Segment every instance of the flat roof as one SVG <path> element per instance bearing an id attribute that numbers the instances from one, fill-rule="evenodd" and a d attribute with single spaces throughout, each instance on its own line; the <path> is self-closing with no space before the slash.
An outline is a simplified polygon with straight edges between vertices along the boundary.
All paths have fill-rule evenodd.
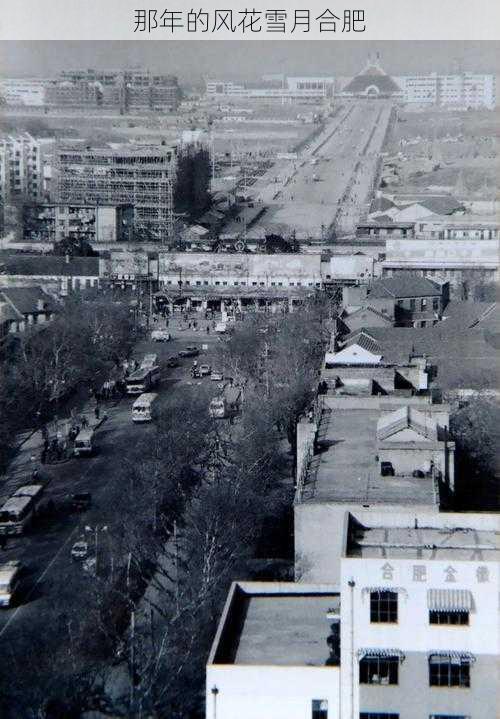
<path id="1" fill-rule="evenodd" d="M 396 559 L 445 560 L 498 561 L 500 557 L 500 532 L 468 528 L 394 527 L 367 527 L 357 526 L 352 533 L 349 540 L 346 553 L 348 557 L 374 558 L 379 559 L 391 557 Z"/>
<path id="2" fill-rule="evenodd" d="M 313 458 L 305 482 L 300 502 L 331 502 L 340 503 L 421 505 L 434 506 L 436 502 L 434 484 L 431 478 L 416 478 L 404 476 L 381 477 L 376 458 L 377 452 L 377 423 L 380 417 L 380 409 L 336 409 L 323 411 L 318 437 L 320 450 Z"/>
<path id="3" fill-rule="evenodd" d="M 293 666 L 326 666 L 331 664 L 330 659 L 331 654 L 328 639 L 332 634 L 332 624 L 340 619 L 340 593 L 332 586 L 311 585 L 295 586 L 291 583 L 245 583 L 234 584 L 229 596 L 209 662 L 216 664 Z"/>

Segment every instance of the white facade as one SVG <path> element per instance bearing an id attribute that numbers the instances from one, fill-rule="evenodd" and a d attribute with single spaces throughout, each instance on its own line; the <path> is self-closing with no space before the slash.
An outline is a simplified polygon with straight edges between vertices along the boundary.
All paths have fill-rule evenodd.
<path id="1" fill-rule="evenodd" d="M 39 199 L 42 193 L 43 179 L 41 148 L 39 142 L 27 133 L 0 138 L 0 200 L 7 204 L 11 198 L 23 196 L 33 200 Z"/>
<path id="2" fill-rule="evenodd" d="M 335 78 L 331 76 L 327 77 L 305 76 L 303 77 L 291 77 L 283 78 L 281 87 L 273 87 L 267 86 L 263 83 L 262 87 L 247 87 L 243 84 L 239 84 L 229 81 L 206 80 L 206 96 L 211 97 L 233 97 L 257 99 L 276 99 L 284 101 L 311 100 L 321 100 L 327 97 L 333 97 Z"/>
<path id="3" fill-rule="evenodd" d="M 20 106 L 35 106 L 39 107 L 45 105 L 45 88 L 47 81 L 42 79 L 34 78 L 30 79 L 16 78 L 8 78 L 0 80 L 0 97 L 4 99 L 7 105 Z"/>
<path id="4" fill-rule="evenodd" d="M 397 79 L 403 88 L 403 102 L 411 104 L 417 104 L 456 107 L 462 109 L 475 108 L 482 108 L 493 109 L 496 104 L 496 94 L 495 79 L 494 75 L 468 73 L 444 75 L 434 73 L 427 75 L 402 76 Z"/>

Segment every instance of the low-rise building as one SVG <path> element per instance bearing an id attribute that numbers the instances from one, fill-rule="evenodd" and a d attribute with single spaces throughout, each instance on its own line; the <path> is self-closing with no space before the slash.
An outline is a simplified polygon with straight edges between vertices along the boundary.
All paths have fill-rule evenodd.
<path id="1" fill-rule="evenodd" d="M 383 277 L 373 282 L 367 292 L 366 304 L 372 307 L 375 300 L 389 298 L 394 301 L 394 311 L 393 315 L 397 326 L 422 327 L 435 324 L 441 317 L 448 300 L 448 286 L 446 282 L 439 283 L 421 276 L 408 274 L 400 276 Z"/>
<path id="2" fill-rule="evenodd" d="M 39 286 L 31 286 L 25 287 L 13 286 L 0 289 L 0 303 L 3 307 L 0 312 L 0 318 L 3 328 L 0 332 L 4 335 L 21 333 L 36 325 L 41 325 L 53 319 L 57 309 L 53 298 Z"/>
<path id="3" fill-rule="evenodd" d="M 37 255 L 26 255 L 20 254 L 5 257 L 0 275 L 0 288 L 7 288 L 13 285 L 41 285 L 46 288 L 53 294 L 65 296 L 74 291 L 100 287 L 101 280 L 100 261 L 98 257 L 81 257 Z"/>
<path id="4" fill-rule="evenodd" d="M 92 244 L 120 242 L 126 242 L 131 240 L 133 236 L 133 223 L 134 211 L 132 205 L 81 204 L 66 204 L 45 203 L 28 205 L 23 206 L 23 239 L 28 242 L 57 243 L 64 239 L 82 239 Z"/>

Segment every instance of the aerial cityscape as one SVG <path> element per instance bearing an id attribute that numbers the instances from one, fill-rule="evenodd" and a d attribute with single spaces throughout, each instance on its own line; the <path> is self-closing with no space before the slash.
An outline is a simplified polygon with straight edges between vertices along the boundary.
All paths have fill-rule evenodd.
<path id="1" fill-rule="evenodd" d="M 343 56 L 305 42 L 259 43 L 186 43 L 166 52 L 157 44 L 138 50 L 128 42 L 92 43 L 0 43 L 0 132 L 0 718 L 7 719 L 494 719 L 499 716 L 499 426 L 500 103 L 497 97 L 500 51 L 498 43 L 343 43 Z"/>

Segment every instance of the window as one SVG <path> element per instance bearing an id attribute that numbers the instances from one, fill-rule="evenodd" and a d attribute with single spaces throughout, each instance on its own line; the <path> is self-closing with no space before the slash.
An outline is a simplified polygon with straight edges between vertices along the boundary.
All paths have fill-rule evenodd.
<path id="1" fill-rule="evenodd" d="M 328 719 L 328 700 L 320 700 L 314 699 L 316 700 L 312 700 L 312 710 L 311 719 Z"/>
<path id="2" fill-rule="evenodd" d="M 427 299 L 425 298 L 424 297 L 421 301 L 421 311 L 425 311 L 425 310 L 427 306 Z"/>
<path id="3" fill-rule="evenodd" d="M 220 285 L 220 281 L 215 281 L 215 285 L 218 286 Z"/>
<path id="4" fill-rule="evenodd" d="M 398 596 L 396 592 L 386 591 L 372 591 L 370 594 L 370 621 L 373 623 L 396 623 L 398 620 Z"/>
<path id="5" fill-rule="evenodd" d="M 199 286 L 201 285 L 201 281 L 196 281 L 196 285 Z"/>
<path id="6" fill-rule="evenodd" d="M 204 281 L 204 285 L 207 286 L 209 285 L 209 281 L 205 280 Z"/>
<path id="7" fill-rule="evenodd" d="M 410 310 L 414 311 L 415 309 L 415 299 L 410 299 Z"/>
<path id="8" fill-rule="evenodd" d="M 359 680 L 360 684 L 369 684 L 392 685 L 398 684 L 398 674 L 399 658 L 396 656 L 385 656 L 367 655 L 359 662 Z"/>
<path id="9" fill-rule="evenodd" d="M 252 286 L 257 286 L 257 282 L 252 282 Z"/>
<path id="10" fill-rule="evenodd" d="M 399 713 L 375 712 L 360 712 L 360 719 L 399 719 Z"/>
<path id="11" fill-rule="evenodd" d="M 429 624 L 446 625 L 469 625 L 469 611 L 431 611 L 429 613 Z"/>
<path id="12" fill-rule="evenodd" d="M 469 715 L 459 715 L 439 714 L 433 714 L 429 716 L 429 719 L 471 719 Z"/>
<path id="13" fill-rule="evenodd" d="M 435 297 L 437 298 L 433 298 L 433 310 L 439 310 L 439 298 Z"/>
<path id="14" fill-rule="evenodd" d="M 430 686 L 437 686 L 460 687 L 465 688 L 470 687 L 470 659 L 467 657 L 440 655 L 432 655 L 429 660 L 429 682 Z"/>

